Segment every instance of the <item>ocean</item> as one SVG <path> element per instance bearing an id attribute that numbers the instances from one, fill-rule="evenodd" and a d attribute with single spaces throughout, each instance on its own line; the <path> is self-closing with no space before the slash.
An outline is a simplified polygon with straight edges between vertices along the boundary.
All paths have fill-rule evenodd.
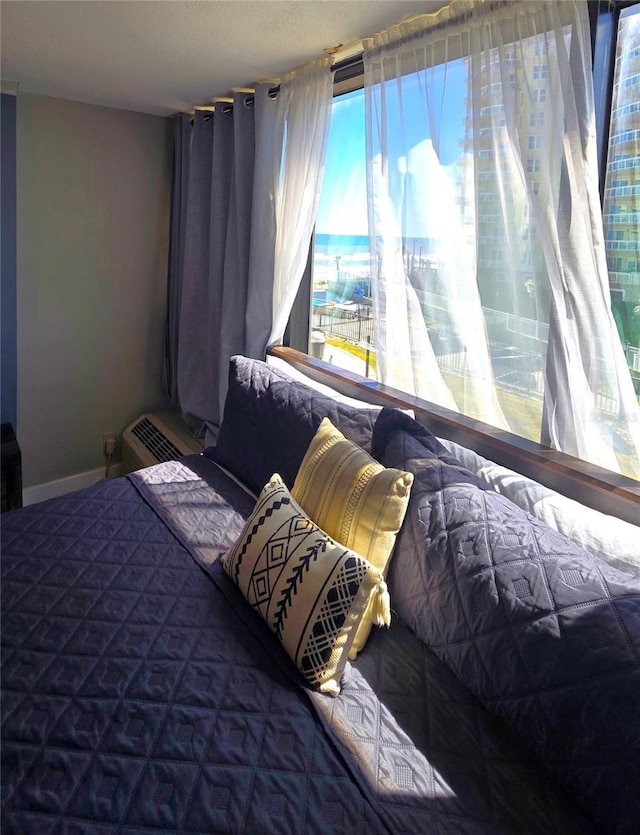
<path id="1" fill-rule="evenodd" d="M 331 256 L 359 253 L 368 255 L 369 249 L 369 240 L 368 235 L 333 235 L 325 233 L 315 233 L 314 238 L 314 248 L 316 253 Z"/>
<path id="2" fill-rule="evenodd" d="M 368 236 L 354 235 L 331 235 L 317 232 L 314 236 L 313 278 L 314 286 L 322 285 L 332 281 L 368 277 L 370 273 L 369 240 Z"/>
<path id="3" fill-rule="evenodd" d="M 314 257 L 313 261 L 314 275 L 314 284 L 322 283 L 328 281 L 364 278 L 370 276 L 371 272 L 369 245 L 369 238 L 365 235 L 334 235 L 326 233 L 314 233 Z M 402 243 L 406 251 L 414 254 L 416 258 L 420 258 L 428 252 L 434 241 L 424 238 L 405 238 Z"/>

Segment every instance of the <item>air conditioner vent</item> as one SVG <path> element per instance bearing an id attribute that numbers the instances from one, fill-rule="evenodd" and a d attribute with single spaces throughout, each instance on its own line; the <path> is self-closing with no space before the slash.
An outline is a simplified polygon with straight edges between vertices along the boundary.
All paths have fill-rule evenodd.
<path id="1" fill-rule="evenodd" d="M 145 417 L 136 424 L 131 430 L 134 435 L 154 457 L 159 463 L 174 460 L 180 458 L 183 453 L 162 433 L 158 427 Z"/>
<path id="2" fill-rule="evenodd" d="M 143 414 L 127 427 L 123 433 L 122 452 L 122 472 L 127 473 L 145 467 L 181 458 L 190 453 L 202 452 L 202 444 L 198 442 L 188 430 L 178 410 L 168 410 L 161 412 Z"/>

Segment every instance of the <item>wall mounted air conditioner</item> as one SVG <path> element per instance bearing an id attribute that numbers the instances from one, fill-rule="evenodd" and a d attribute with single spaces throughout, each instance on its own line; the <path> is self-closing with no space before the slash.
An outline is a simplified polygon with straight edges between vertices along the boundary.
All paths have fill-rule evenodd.
<path id="1" fill-rule="evenodd" d="M 177 459 L 189 453 L 202 452 L 203 447 L 189 432 L 178 410 L 168 410 L 159 412 L 143 414 L 131 423 L 125 430 L 122 437 L 122 474 L 163 462 Z"/>

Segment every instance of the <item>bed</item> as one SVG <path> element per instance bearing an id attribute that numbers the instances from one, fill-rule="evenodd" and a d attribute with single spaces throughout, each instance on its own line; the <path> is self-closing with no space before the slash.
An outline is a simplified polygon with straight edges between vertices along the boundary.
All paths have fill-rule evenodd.
<path id="1" fill-rule="evenodd" d="M 594 583 L 618 584 L 604 616 L 585 585 L 568 608 L 586 617 L 590 640 L 604 637 L 613 617 L 624 620 L 624 645 L 612 639 L 597 658 L 576 664 L 581 689 L 565 681 L 560 688 L 593 727 L 590 741 L 579 740 L 569 756 L 558 752 L 576 730 L 565 699 L 556 715 L 535 708 L 558 683 L 553 681 L 513 702 L 513 693 L 489 693 L 461 648 L 455 598 L 442 601 L 423 576 L 412 576 L 427 528 L 434 530 L 437 507 L 490 502 L 495 514 L 509 501 L 460 464 L 407 414 L 351 402 L 291 379 L 283 371 L 245 358 L 233 358 L 224 420 L 217 447 L 2 516 L 2 831 L 37 833 L 430 833 L 572 833 L 637 831 L 640 746 L 640 582 L 638 577 L 576 548 L 562 556 Z M 220 563 L 242 535 L 262 484 L 277 470 L 292 484 L 303 455 L 323 418 L 329 418 L 350 440 L 390 466 L 400 464 L 415 475 L 409 508 L 398 538 L 388 577 L 393 613 L 389 629 L 374 629 L 363 651 L 344 667 L 337 697 L 312 688 Z M 480 624 L 467 643 L 476 647 L 504 629 Z M 519 510 L 518 523 L 538 532 L 531 515 Z M 595 708 L 594 676 L 606 690 Z M 438 589 L 448 588 L 444 560 Z M 505 687 L 522 687 L 515 672 Z M 586 649 L 580 642 L 566 645 L 572 652 Z"/>

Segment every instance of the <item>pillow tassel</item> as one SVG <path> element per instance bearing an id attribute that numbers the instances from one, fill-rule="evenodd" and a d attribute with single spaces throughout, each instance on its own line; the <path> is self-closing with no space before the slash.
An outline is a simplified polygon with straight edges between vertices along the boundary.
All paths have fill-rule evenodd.
<path id="1" fill-rule="evenodd" d="M 371 609 L 371 614 L 373 623 L 380 627 L 390 625 L 391 618 L 390 597 L 386 583 L 381 577 L 373 591 L 373 597 Z"/>

